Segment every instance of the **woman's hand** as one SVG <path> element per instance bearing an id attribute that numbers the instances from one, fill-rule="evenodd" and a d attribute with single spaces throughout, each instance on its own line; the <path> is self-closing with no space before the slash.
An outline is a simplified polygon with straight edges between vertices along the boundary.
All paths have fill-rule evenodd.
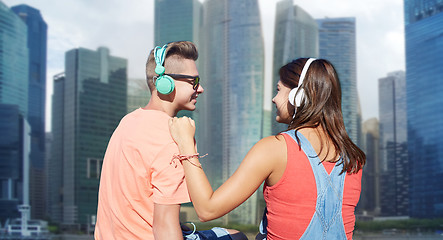
<path id="1" fill-rule="evenodd" d="M 186 117 L 179 118 L 175 117 L 170 119 L 169 122 L 169 126 L 170 132 L 172 137 L 179 147 L 180 148 L 190 144 L 194 145 L 195 139 L 194 141 L 195 129 L 195 123 L 192 119 L 185 116 Z"/>

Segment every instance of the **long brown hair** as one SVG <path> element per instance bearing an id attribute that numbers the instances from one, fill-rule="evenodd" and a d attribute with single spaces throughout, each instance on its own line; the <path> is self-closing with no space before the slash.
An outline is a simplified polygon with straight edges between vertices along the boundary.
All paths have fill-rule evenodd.
<path id="1" fill-rule="evenodd" d="M 362 168 L 366 161 L 366 157 L 363 151 L 353 143 L 346 131 L 344 124 L 341 106 L 341 88 L 338 76 L 332 64 L 328 61 L 324 59 L 317 59 L 311 63 L 300 88 L 303 88 L 305 96 L 302 100 L 300 107 L 297 108 L 296 113 L 289 125 L 288 130 L 295 129 L 296 132 L 301 129 L 306 128 L 314 128 L 321 126 L 330 138 L 335 148 L 336 152 L 340 154 L 343 166 L 343 172 L 356 173 Z M 280 81 L 286 86 L 292 89 L 298 86 L 300 75 L 304 66 L 308 59 L 306 58 L 299 58 L 281 67 L 279 71 L 280 77 Z M 297 142 L 300 144 L 298 137 Z"/>

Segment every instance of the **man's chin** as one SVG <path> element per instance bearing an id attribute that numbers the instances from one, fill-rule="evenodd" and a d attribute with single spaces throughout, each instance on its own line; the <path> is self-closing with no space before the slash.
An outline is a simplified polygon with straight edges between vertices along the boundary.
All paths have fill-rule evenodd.
<path id="1" fill-rule="evenodd" d="M 191 104 L 189 104 L 186 106 L 185 107 L 183 110 L 192 111 L 194 111 L 196 108 L 195 104 L 189 103 Z"/>

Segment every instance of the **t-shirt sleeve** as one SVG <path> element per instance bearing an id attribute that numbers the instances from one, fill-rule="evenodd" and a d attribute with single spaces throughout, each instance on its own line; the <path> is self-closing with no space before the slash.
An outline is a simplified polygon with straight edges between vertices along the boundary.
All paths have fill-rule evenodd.
<path id="1" fill-rule="evenodd" d="M 175 143 L 170 143 L 161 150 L 152 162 L 151 182 L 153 190 L 153 199 L 154 203 L 163 204 L 178 204 L 190 202 L 190 200 L 184 176 L 184 170 L 182 165 L 179 160 L 173 160 L 173 155 L 179 153 L 179 151 Z"/>

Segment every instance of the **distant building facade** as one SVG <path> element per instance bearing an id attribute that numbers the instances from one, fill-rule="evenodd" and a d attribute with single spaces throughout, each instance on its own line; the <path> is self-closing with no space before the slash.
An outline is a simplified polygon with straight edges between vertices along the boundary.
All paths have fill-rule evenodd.
<path id="1" fill-rule="evenodd" d="M 342 93 L 342 111 L 346 130 L 352 141 L 357 144 L 359 143 L 359 127 L 358 104 L 357 79 L 356 44 L 356 25 L 355 18 L 327 18 L 323 19 L 317 19 L 319 30 L 319 44 L 320 52 L 319 57 L 329 60 L 334 66 L 337 72 L 340 81 Z"/>
<path id="2" fill-rule="evenodd" d="M 318 57 L 319 51 L 318 39 L 319 37 L 317 22 L 308 13 L 298 6 L 294 4 L 294 0 L 282 0 L 277 3 L 274 35 L 274 49 L 272 77 L 273 78 L 272 89 L 272 98 L 278 93 L 276 87 L 280 77 L 279 74 L 279 69 L 284 65 L 295 59 L 302 57 Z M 276 134 L 287 129 L 287 125 L 275 121 L 276 115 L 275 107 L 273 109 L 271 118 L 272 134 Z"/>
<path id="3" fill-rule="evenodd" d="M 0 49 L 0 86 L 0 103 L 17 105 L 20 112 L 27 119 L 28 111 L 28 96 L 29 54 L 27 40 L 27 31 L 28 33 L 27 25 L 10 9 L 2 2 L 0 2 L 0 29 L 3 29 L 0 33 L 1 40 Z"/>
<path id="4" fill-rule="evenodd" d="M 146 106 L 150 98 L 151 94 L 146 81 L 145 79 L 128 79 L 127 94 L 127 113 L 129 113 L 139 108 L 142 108 Z"/>
<path id="5" fill-rule="evenodd" d="M 443 59 L 443 16 L 443 2 L 438 0 L 404 0 L 405 37 L 406 51 L 406 84 L 407 106 L 407 119 L 408 139 L 407 143 L 409 156 L 410 182 L 410 216 L 417 218 L 443 218 L 443 170 L 443 101 L 441 97 L 443 90 L 443 72 L 441 66 Z"/>
<path id="6" fill-rule="evenodd" d="M 182 0 L 178 1 L 174 0 L 155 0 L 154 5 L 155 5 L 154 20 L 154 42 L 155 46 L 162 46 L 167 43 L 174 41 L 191 41 L 196 45 L 199 50 L 199 44 L 200 30 L 202 27 L 202 3 L 198 0 Z M 192 117 L 198 125 L 198 117 L 199 107 L 193 112 L 184 110 L 179 112 L 176 116 L 180 117 L 185 116 Z M 197 61 L 198 69 L 200 70 L 199 60 Z"/>
<path id="7" fill-rule="evenodd" d="M 4 224 L 7 219 L 20 218 L 20 213 L 17 206 L 24 204 L 29 204 L 29 178 L 25 174 L 29 176 L 30 150 L 30 127 L 25 118 L 21 113 L 17 105 L 7 104 L 0 104 L 0 129 L 2 136 L 0 140 L 0 223 Z"/>
<path id="8" fill-rule="evenodd" d="M 32 208 L 31 217 L 35 219 L 44 219 L 46 211 L 45 207 L 46 199 L 45 188 L 46 190 L 45 161 L 45 128 L 46 88 L 46 64 L 47 42 L 47 25 L 42 16 L 39 10 L 24 4 L 11 7 L 11 9 L 27 24 L 27 44 L 29 52 L 28 92 L 28 112 L 27 119 L 31 128 L 31 153 L 30 158 L 31 162 L 30 169 L 30 204 Z"/>
<path id="9" fill-rule="evenodd" d="M 201 59 L 199 72 L 202 77 L 205 91 L 199 98 L 199 108 L 197 129 L 199 140 L 198 145 L 200 153 L 210 153 L 202 163 L 213 188 L 217 188 L 233 174 L 248 151 L 262 137 L 262 131 L 264 83 L 264 45 L 258 1 L 254 0 L 235 1 L 231 0 L 210 0 L 204 2 L 202 38 L 200 40 L 199 54 Z M 250 199 L 223 219 L 228 222 L 238 222 L 248 224 L 255 224 L 257 213 L 257 196 L 255 193 Z"/>
<path id="10" fill-rule="evenodd" d="M 380 132 L 380 145 L 379 149 L 380 159 L 381 189 L 381 214 L 387 216 L 409 216 L 409 173 L 407 147 L 407 137 L 408 139 L 406 124 L 406 84 L 404 71 L 390 72 L 387 77 L 379 79 L 379 100 Z"/>
<path id="11" fill-rule="evenodd" d="M 363 124 L 363 137 L 362 148 L 366 155 L 366 163 L 363 169 L 362 176 L 362 189 L 360 199 L 356 210 L 359 214 L 359 215 L 371 217 L 378 216 L 380 213 L 380 182 L 379 163 L 380 165 L 379 156 L 379 121 L 375 118 L 367 119 Z"/>
<path id="12" fill-rule="evenodd" d="M 53 126 L 52 161 L 54 165 L 54 170 L 62 168 L 62 175 L 51 171 L 49 175 L 55 178 L 51 182 L 59 181 L 63 184 L 56 186 L 62 188 L 59 193 L 61 201 L 57 201 L 57 196 L 51 196 L 54 218 L 62 218 L 61 224 L 69 228 L 84 227 L 92 223 L 95 218 L 97 207 L 99 182 L 102 163 L 107 144 L 114 130 L 127 110 L 127 60 L 119 57 L 111 56 L 107 48 L 99 47 L 96 51 L 80 48 L 67 51 L 65 57 L 65 75 L 57 75 L 54 87 L 54 101 L 53 114 Z M 57 195 L 57 190 L 52 193 Z"/>
<path id="13" fill-rule="evenodd" d="M 29 190 L 25 188 L 27 176 L 24 173 L 24 166 L 29 164 L 29 154 L 30 128 L 27 120 L 28 112 L 28 99 L 29 53 L 27 43 L 27 26 L 17 15 L 2 2 L 0 2 L 0 117 L 0 131 L 1 135 L 0 142 L 0 223 L 2 224 L 9 218 L 21 217 L 17 207 L 24 203 L 29 195 Z"/>

